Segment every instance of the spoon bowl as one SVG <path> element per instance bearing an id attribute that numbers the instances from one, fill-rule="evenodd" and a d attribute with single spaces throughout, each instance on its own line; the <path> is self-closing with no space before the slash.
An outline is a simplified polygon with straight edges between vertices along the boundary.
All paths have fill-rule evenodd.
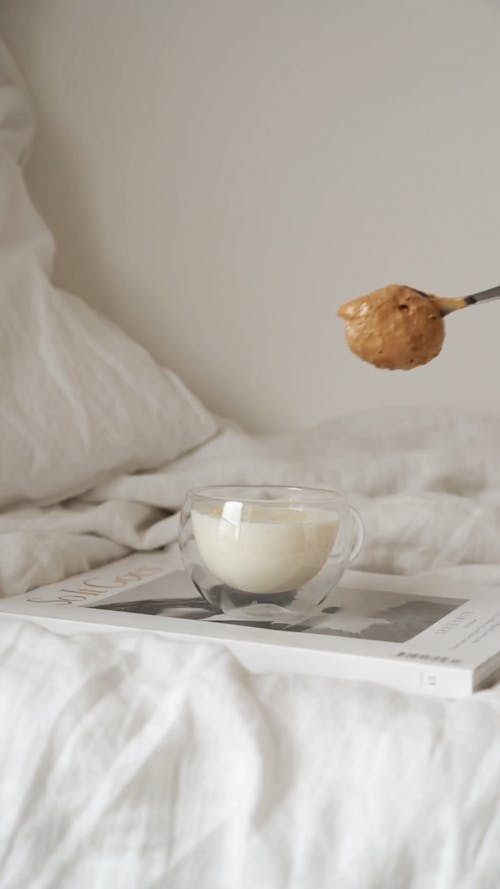
<path id="1" fill-rule="evenodd" d="M 393 370 L 408 370 L 427 363 L 438 355 L 441 350 L 445 335 L 444 317 L 455 311 L 480 303 L 500 298 L 500 285 L 481 292 L 458 298 L 446 298 L 423 292 L 407 286 L 389 285 L 362 297 L 355 299 L 341 306 L 337 313 L 345 322 L 345 334 L 349 347 L 354 354 L 377 367 Z"/>

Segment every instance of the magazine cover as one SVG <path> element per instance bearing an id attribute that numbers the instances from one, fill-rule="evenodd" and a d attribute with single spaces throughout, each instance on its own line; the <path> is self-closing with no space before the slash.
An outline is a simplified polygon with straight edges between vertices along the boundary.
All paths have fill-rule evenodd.
<path id="1" fill-rule="evenodd" d="M 224 613 L 207 602 L 165 552 L 130 556 L 103 568 L 81 574 L 57 584 L 48 585 L 0 603 L 0 615 L 15 614 L 45 622 L 62 632 L 77 632 L 118 628 L 154 630 L 190 640 L 223 642 L 250 669 L 340 676 L 379 681 L 401 689 L 453 696 L 467 695 L 488 682 L 500 666 L 500 598 L 496 590 L 479 586 L 473 590 L 461 585 L 349 572 L 339 587 L 333 590 L 321 610 L 287 627 L 275 622 L 241 620 L 237 612 Z"/>

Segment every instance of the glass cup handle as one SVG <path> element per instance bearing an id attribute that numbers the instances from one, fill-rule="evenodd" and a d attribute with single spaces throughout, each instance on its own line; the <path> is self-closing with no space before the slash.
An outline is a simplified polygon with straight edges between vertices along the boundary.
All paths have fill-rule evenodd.
<path id="1" fill-rule="evenodd" d="M 354 537 L 354 541 L 349 558 L 349 562 L 353 562 L 358 556 L 363 544 L 364 538 L 364 527 L 360 515 L 356 509 L 349 504 L 349 509 L 353 523 Z"/>

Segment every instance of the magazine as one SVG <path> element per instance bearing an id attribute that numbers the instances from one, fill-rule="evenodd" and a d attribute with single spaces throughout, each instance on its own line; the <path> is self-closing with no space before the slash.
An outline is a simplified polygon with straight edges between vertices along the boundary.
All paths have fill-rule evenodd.
<path id="1" fill-rule="evenodd" d="M 42 622 L 61 632 L 109 631 L 114 628 L 160 632 L 186 641 L 217 642 L 226 645 L 246 667 L 256 672 L 272 671 L 333 676 L 381 682 L 403 690 L 454 697 L 466 696 L 492 682 L 500 668 L 500 591 L 490 587 L 466 585 L 452 582 L 348 572 L 318 612 L 289 627 L 270 621 L 250 622 L 241 619 L 237 612 L 221 613 L 201 596 L 182 569 L 172 563 L 172 554 L 159 553 L 136 554 L 108 565 L 0 602 L 0 616 L 16 615 Z"/>

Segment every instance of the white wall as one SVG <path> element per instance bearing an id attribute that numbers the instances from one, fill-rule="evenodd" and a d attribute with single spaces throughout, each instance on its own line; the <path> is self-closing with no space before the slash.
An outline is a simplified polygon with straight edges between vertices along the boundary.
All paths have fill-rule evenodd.
<path id="1" fill-rule="evenodd" d="M 428 367 L 407 373 L 378 372 L 352 357 L 345 346 L 336 310 L 341 301 L 392 281 L 455 296 L 500 283 L 500 4 L 494 0 L 60 0 L 2 0 L 0 23 L 32 89 L 40 114 L 39 136 L 29 173 L 33 196 L 55 231 L 60 247 L 56 272 L 58 281 L 100 307 L 177 371 L 212 408 L 262 430 L 308 424 L 340 412 L 391 403 L 456 403 L 481 407 L 498 405 L 500 302 L 468 310 L 449 319 L 445 353 Z"/>

